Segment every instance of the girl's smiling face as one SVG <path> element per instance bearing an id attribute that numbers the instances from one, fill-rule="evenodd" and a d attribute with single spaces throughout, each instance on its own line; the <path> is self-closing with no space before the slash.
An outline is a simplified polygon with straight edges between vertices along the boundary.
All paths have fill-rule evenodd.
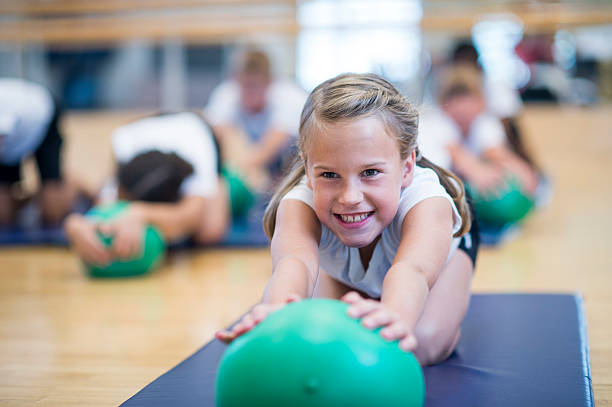
<path id="1" fill-rule="evenodd" d="M 401 159 L 398 144 L 394 136 L 388 132 L 383 123 L 378 117 L 373 115 L 331 123 L 326 123 L 312 135 L 306 151 L 306 172 L 308 179 L 308 186 L 314 191 L 314 209 L 320 221 L 326 226 L 347 246 L 361 248 L 376 242 L 377 238 L 390 223 L 395 216 L 398 208 L 401 189 L 411 183 L 415 159 L 414 151 L 407 159 Z"/>

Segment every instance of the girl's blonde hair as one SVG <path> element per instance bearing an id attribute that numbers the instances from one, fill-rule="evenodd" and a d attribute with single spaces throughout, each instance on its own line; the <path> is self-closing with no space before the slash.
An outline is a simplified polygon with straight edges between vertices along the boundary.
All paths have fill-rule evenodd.
<path id="1" fill-rule="evenodd" d="M 441 183 L 452 198 L 462 218 L 462 226 L 455 236 L 461 236 L 469 230 L 471 223 L 470 212 L 466 201 L 463 183 L 456 175 L 432 163 L 420 154 L 417 145 L 418 121 L 418 113 L 393 85 L 378 75 L 372 74 L 359 74 L 347 73 L 328 80 L 316 87 L 309 96 L 302 111 L 297 145 L 299 153 L 295 158 L 291 171 L 283 180 L 266 208 L 263 221 L 264 229 L 268 237 L 272 238 L 275 229 L 276 215 L 281 200 L 286 193 L 299 183 L 305 174 L 305 162 L 308 143 L 313 133 L 322 129 L 324 124 L 348 119 L 374 115 L 381 119 L 388 131 L 396 137 L 402 160 L 416 150 L 416 162 L 418 166 L 430 168 L 436 172 Z"/>

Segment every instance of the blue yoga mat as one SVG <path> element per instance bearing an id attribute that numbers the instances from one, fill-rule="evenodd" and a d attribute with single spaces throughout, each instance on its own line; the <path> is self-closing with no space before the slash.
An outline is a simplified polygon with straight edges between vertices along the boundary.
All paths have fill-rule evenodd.
<path id="1" fill-rule="evenodd" d="M 593 406 L 593 402 L 587 342 L 581 298 L 577 295 L 561 294 L 475 294 L 472 300 L 462 327 L 462 337 L 454 353 L 444 363 L 424 368 L 427 407 L 446 406 L 465 407 L 494 406 L 498 407 Z M 154 381 L 124 403 L 123 407 L 188 406 L 215 406 L 214 386 L 217 367 L 225 347 L 220 341 L 213 340 L 187 359 Z"/>

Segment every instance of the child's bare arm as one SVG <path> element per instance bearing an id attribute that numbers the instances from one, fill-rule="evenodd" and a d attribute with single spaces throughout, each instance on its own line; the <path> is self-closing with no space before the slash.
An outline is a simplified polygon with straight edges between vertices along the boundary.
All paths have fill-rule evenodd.
<path id="1" fill-rule="evenodd" d="M 321 229 L 320 224 L 312 208 L 299 200 L 284 200 L 279 206 L 277 214 L 275 230 L 271 245 L 271 250 L 273 265 L 273 273 L 264 293 L 263 302 L 270 303 L 284 302 L 288 295 L 294 294 L 303 298 L 312 295 L 318 271 L 318 244 L 320 239 Z"/>
<path id="2" fill-rule="evenodd" d="M 319 222 L 312 208 L 297 200 L 285 200 L 280 203 L 277 213 L 275 230 L 271 245 L 273 272 L 264 292 L 262 303 L 256 306 L 233 327 L 229 330 L 224 330 L 217 332 L 216 337 L 222 341 L 229 342 L 248 331 L 264 319 L 272 312 L 282 307 L 287 303 L 311 296 L 313 291 L 318 271 L 318 246 L 321 231 Z"/>

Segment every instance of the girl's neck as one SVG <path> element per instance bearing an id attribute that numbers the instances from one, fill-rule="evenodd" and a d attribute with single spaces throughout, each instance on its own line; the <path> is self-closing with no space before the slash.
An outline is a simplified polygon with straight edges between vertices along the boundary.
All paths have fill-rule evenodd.
<path id="1" fill-rule="evenodd" d="M 364 270 L 367 271 L 368 266 L 372 256 L 374 250 L 379 240 L 381 235 L 380 235 L 372 241 L 369 245 L 359 248 L 360 259 Z"/>

